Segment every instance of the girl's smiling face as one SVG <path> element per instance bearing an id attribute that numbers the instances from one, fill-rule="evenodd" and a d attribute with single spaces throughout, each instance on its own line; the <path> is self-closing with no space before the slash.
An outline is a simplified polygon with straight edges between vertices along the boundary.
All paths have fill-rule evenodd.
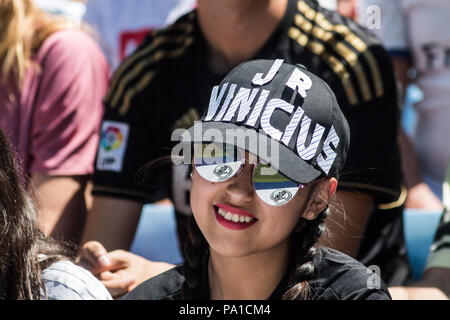
<path id="1" fill-rule="evenodd" d="M 314 219 L 317 214 L 326 207 L 326 198 L 330 191 L 334 192 L 337 183 L 334 177 L 325 181 L 329 182 L 317 189 L 326 189 L 325 195 L 312 190 L 314 183 L 308 185 L 298 191 L 292 200 L 282 206 L 271 206 L 260 200 L 255 191 L 252 179 L 254 166 L 246 163 L 239 174 L 226 181 L 214 183 L 202 178 L 194 167 L 192 176 L 191 205 L 195 220 L 209 244 L 211 250 L 222 256 L 237 257 L 245 256 L 279 247 L 287 248 L 290 236 L 302 215 L 307 219 Z"/>

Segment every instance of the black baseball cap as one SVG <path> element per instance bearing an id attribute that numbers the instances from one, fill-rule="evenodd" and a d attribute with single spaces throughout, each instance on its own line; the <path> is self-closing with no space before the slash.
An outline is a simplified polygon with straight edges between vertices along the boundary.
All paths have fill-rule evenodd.
<path id="1" fill-rule="evenodd" d="M 184 141 L 225 143 L 234 145 L 256 155 L 273 166 L 289 179 L 304 184 L 311 182 L 322 176 L 338 177 L 344 165 L 350 142 L 350 130 L 347 122 L 330 87 L 320 78 L 301 65 L 293 65 L 286 63 L 281 59 L 275 60 L 255 60 L 244 62 L 233 69 L 222 81 L 219 85 L 213 88 L 208 109 L 201 117 L 201 121 L 197 122 L 184 134 Z M 253 136 L 249 133 L 256 133 L 258 141 L 250 139 L 239 139 L 240 135 Z M 230 135 L 237 135 L 230 139 Z"/>

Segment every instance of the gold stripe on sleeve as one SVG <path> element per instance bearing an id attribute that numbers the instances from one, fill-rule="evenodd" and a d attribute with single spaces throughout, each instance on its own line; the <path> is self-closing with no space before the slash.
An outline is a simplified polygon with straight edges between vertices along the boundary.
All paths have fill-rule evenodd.
<path id="1" fill-rule="evenodd" d="M 298 3 L 298 10 L 310 20 L 315 22 L 322 28 L 327 31 L 334 31 L 339 34 L 349 43 L 364 56 L 370 68 L 375 88 L 375 93 L 376 97 L 380 97 L 384 94 L 384 90 L 379 67 L 373 55 L 368 48 L 365 42 L 363 41 L 345 25 L 334 25 L 329 22 L 322 13 L 315 10 L 307 5 L 304 1 L 300 0 Z"/>
<path id="2" fill-rule="evenodd" d="M 141 59 L 146 57 L 159 47 L 166 44 L 182 44 L 188 35 L 192 34 L 194 28 L 191 21 L 195 15 L 192 12 L 188 17 L 188 21 L 181 23 L 172 25 L 165 29 L 153 31 L 155 37 L 151 44 L 134 53 L 121 63 L 116 74 L 119 75 L 114 77 L 109 87 L 111 88 L 108 92 L 105 98 L 107 101 L 116 100 L 119 91 L 123 91 L 123 87 L 127 85 L 129 78 L 125 79 L 122 75 L 128 75 L 126 70 L 135 64 Z M 175 37 L 166 33 L 179 30 L 183 31 L 180 35 Z M 117 105 L 111 102 L 111 107 L 115 108 Z M 116 87 L 119 86 L 119 89 Z"/>
<path id="3" fill-rule="evenodd" d="M 111 86 L 110 94 L 107 98 L 112 108 L 117 107 L 121 96 L 122 96 L 125 89 L 132 80 L 140 76 L 145 68 L 150 66 L 161 59 L 161 55 L 162 49 L 154 53 L 148 59 L 144 59 L 135 65 L 132 69 L 127 72 L 122 74 L 123 76 L 118 78 L 116 81 L 118 83 L 113 83 Z M 151 51 L 157 48 L 162 44 L 167 43 L 181 44 L 183 52 L 192 42 L 192 37 L 186 37 L 186 35 L 175 38 L 175 39 L 166 37 L 162 38 L 158 38 L 161 40 L 156 40 L 146 51 Z"/>
<path id="4" fill-rule="evenodd" d="M 321 57 L 321 59 L 327 63 L 330 67 L 338 76 L 343 86 L 345 92 L 350 104 L 354 105 L 358 103 L 358 101 L 355 90 L 351 82 L 350 75 L 343 64 L 336 58 L 326 52 L 324 45 L 316 41 L 310 40 L 308 38 L 304 33 L 297 28 L 291 27 L 289 31 L 289 37 L 296 41 L 301 45 L 305 47 L 312 52 Z"/>
<path id="5" fill-rule="evenodd" d="M 333 35 L 333 33 L 320 28 L 316 25 L 314 26 L 306 19 L 301 15 L 297 14 L 295 18 L 295 22 L 298 27 L 306 33 L 310 33 L 316 38 L 330 45 L 331 48 L 335 50 L 338 54 L 344 58 L 353 69 L 357 77 L 362 93 L 363 98 L 366 102 L 372 99 L 369 85 L 363 69 L 356 53 L 355 53 L 342 42 L 341 41 L 337 41 Z"/>
<path id="6" fill-rule="evenodd" d="M 392 202 L 383 204 L 379 204 L 378 207 L 381 210 L 387 210 L 391 209 L 396 208 L 404 204 L 406 200 L 407 194 L 408 194 L 407 189 L 405 186 L 402 186 L 401 193 L 398 198 L 398 199 Z"/>
<path id="7" fill-rule="evenodd" d="M 116 97 L 124 96 L 123 101 L 119 110 L 119 114 L 122 116 L 127 113 L 131 105 L 132 98 L 146 88 L 155 75 L 155 71 L 148 71 L 144 76 L 140 77 L 139 82 L 132 87 L 133 88 L 128 88 L 124 94 L 122 93 Z M 186 40 L 183 46 L 177 49 L 170 51 L 161 50 L 156 52 L 152 57 L 152 59 L 145 60 L 138 64 L 134 69 L 134 73 L 135 75 L 143 73 L 145 68 L 152 64 L 164 59 L 169 58 L 175 58 L 181 55 L 193 42 L 193 38 L 189 36 Z M 116 103 L 120 102 L 117 99 Z M 122 91 L 124 90 L 122 87 Z"/>

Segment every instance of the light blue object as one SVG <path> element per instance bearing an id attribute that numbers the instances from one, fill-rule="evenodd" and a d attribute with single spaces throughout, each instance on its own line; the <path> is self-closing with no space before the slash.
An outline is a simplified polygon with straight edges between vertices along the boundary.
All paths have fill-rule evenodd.
<path id="1" fill-rule="evenodd" d="M 423 93 L 420 88 L 413 84 L 412 84 L 407 87 L 405 99 L 403 107 L 401 122 L 403 128 L 407 135 L 411 137 L 415 134 L 414 133 L 417 121 L 417 115 L 414 109 L 413 105 L 419 102 L 423 99 Z"/>
<path id="2" fill-rule="evenodd" d="M 131 248 L 131 252 L 153 261 L 162 261 L 174 264 L 178 264 L 182 263 L 183 259 L 179 248 L 174 209 L 172 205 L 166 205 L 148 204 L 143 207 L 141 216 L 135 236 Z"/>
<path id="3" fill-rule="evenodd" d="M 442 211 L 436 211 L 417 209 L 405 209 L 403 213 L 404 229 L 404 233 L 407 253 L 410 265 L 412 269 L 413 278 L 416 280 L 420 279 L 423 273 L 429 253 L 429 250 L 435 235 L 442 213 Z"/>

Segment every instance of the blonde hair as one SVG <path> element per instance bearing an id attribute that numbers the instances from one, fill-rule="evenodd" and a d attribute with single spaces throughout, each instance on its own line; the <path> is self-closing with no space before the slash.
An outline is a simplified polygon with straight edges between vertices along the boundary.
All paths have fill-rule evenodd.
<path id="1" fill-rule="evenodd" d="M 0 83 L 9 84 L 11 80 L 16 87 L 21 89 L 27 69 L 33 65 L 32 56 L 39 48 L 48 36 L 57 31 L 70 28 L 75 28 L 76 24 L 68 19 L 61 17 L 52 16 L 35 7 L 32 0 L 0 0 L 0 63 L 1 67 L 0 78 Z"/>

